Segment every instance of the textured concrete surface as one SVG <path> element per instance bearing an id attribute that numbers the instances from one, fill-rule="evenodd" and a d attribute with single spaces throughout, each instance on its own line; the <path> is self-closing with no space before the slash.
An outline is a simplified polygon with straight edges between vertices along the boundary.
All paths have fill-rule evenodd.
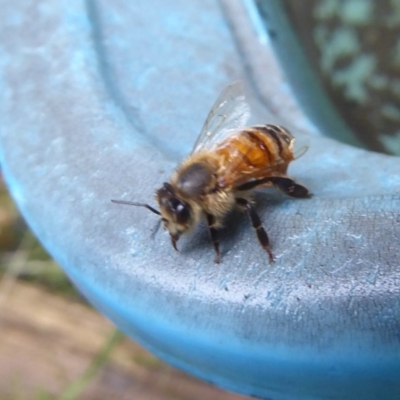
<path id="1" fill-rule="evenodd" d="M 352 399 L 396 399 L 400 390 L 400 325 L 400 280 L 398 248 L 400 237 L 400 159 L 350 147 L 320 136 L 293 101 L 290 89 L 274 58 L 268 36 L 259 41 L 251 24 L 230 17 L 241 2 L 191 1 L 40 1 L 21 0 L 11 3 L 5 0 L 0 2 L 4 16 L 0 28 L 0 151 L 2 170 L 18 206 L 37 235 L 90 301 L 127 333 L 166 361 L 216 384 L 249 395 L 277 400 Z M 190 150 L 211 104 L 223 86 L 238 78 L 245 80 L 254 107 L 253 122 L 278 122 L 287 126 L 302 140 L 309 140 L 310 150 L 288 170 L 314 193 L 312 200 L 295 200 L 270 192 L 259 195 L 259 210 L 270 237 L 277 263 L 270 265 L 245 217 L 234 218 L 223 235 L 223 264 L 216 266 L 204 225 L 180 243 L 181 255 L 172 250 L 167 233 L 159 231 L 154 241 L 149 237 L 157 218 L 143 209 L 112 204 L 111 197 L 153 203 L 153 193 Z"/>

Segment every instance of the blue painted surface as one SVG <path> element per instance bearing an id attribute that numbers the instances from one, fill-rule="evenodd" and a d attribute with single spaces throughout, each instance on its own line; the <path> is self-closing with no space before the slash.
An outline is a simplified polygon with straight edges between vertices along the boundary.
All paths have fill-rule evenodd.
<path id="1" fill-rule="evenodd" d="M 5 17 L 0 30 L 0 116 L 0 155 L 3 172 L 17 204 L 36 234 L 92 303 L 133 338 L 170 363 L 230 390 L 275 400 L 358 399 L 397 399 L 400 392 L 400 274 L 398 254 L 399 237 L 400 159 L 351 148 L 320 136 L 311 137 L 310 151 L 291 166 L 290 172 L 314 192 L 312 200 L 294 200 L 272 194 L 259 196 L 259 210 L 270 236 L 277 262 L 270 266 L 245 218 L 233 221 L 223 240 L 223 264 L 214 266 L 212 251 L 204 225 L 180 243 L 182 254 L 173 252 L 167 234 L 161 231 L 153 242 L 149 237 L 156 218 L 145 210 L 111 204 L 110 198 L 152 202 L 153 194 L 189 150 L 216 95 L 228 83 L 239 77 L 254 82 L 254 77 L 247 75 L 233 34 L 241 35 L 240 26 L 231 31 L 218 3 L 211 1 L 114 2 L 44 1 L 39 9 L 29 0 L 14 3 L 2 2 Z M 253 120 L 263 123 L 271 111 L 259 104 Z"/>

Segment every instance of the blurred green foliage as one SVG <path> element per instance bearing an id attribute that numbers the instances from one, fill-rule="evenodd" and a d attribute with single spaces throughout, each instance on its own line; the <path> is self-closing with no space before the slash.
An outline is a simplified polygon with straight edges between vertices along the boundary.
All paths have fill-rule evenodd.
<path id="1" fill-rule="evenodd" d="M 47 289 L 58 294 L 83 301 L 83 297 L 77 292 L 63 271 L 40 244 L 22 219 L 6 190 L 4 184 L 0 183 L 0 290 L 5 284 L 13 279 L 18 279 L 41 285 Z"/>

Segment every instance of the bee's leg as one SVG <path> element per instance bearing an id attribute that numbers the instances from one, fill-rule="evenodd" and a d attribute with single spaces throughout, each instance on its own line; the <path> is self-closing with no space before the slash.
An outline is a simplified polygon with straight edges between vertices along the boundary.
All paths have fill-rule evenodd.
<path id="1" fill-rule="evenodd" d="M 248 182 L 236 188 L 239 191 L 244 191 L 251 190 L 268 183 L 272 184 L 289 196 L 299 198 L 307 198 L 311 197 L 311 193 L 309 192 L 307 188 L 297 183 L 293 179 L 286 177 L 268 177 Z"/>
<path id="2" fill-rule="evenodd" d="M 206 214 L 207 217 L 208 227 L 213 246 L 216 254 L 214 261 L 215 263 L 219 263 L 221 255 L 219 250 L 219 246 L 218 231 L 215 227 L 216 220 L 214 216 L 210 214 Z"/>
<path id="3" fill-rule="evenodd" d="M 269 256 L 270 263 L 274 263 L 274 258 L 270 248 L 268 235 L 262 225 L 260 218 L 257 213 L 253 205 L 247 200 L 243 198 L 236 198 L 236 202 L 242 209 L 246 211 L 251 221 L 252 225 L 256 231 L 257 237 L 261 245 L 267 252 Z"/>
<path id="4" fill-rule="evenodd" d="M 292 197 L 299 198 L 307 198 L 311 197 L 311 194 L 307 188 L 297 183 L 293 179 L 286 177 L 270 177 L 269 179 L 271 183 L 286 194 Z"/>

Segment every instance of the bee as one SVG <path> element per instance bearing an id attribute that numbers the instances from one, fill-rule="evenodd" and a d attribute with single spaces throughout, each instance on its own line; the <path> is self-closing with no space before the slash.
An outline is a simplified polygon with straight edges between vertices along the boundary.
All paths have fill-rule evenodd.
<path id="1" fill-rule="evenodd" d="M 268 237 L 257 212 L 252 197 L 252 190 L 267 186 L 274 186 L 289 196 L 297 198 L 308 198 L 310 194 L 307 188 L 297 183 L 286 174 L 289 163 L 296 158 L 293 150 L 294 138 L 288 130 L 279 125 L 258 125 L 249 127 L 245 125 L 250 116 L 250 110 L 245 98 L 241 81 L 236 81 L 227 87 L 220 95 L 211 109 L 189 157 L 176 169 L 169 182 L 164 182 L 161 188 L 156 191 L 155 198 L 159 206 L 159 211 L 147 204 L 120 200 L 111 200 L 116 203 L 144 207 L 161 217 L 164 228 L 169 232 L 173 248 L 178 251 L 177 243 L 182 234 L 189 232 L 205 215 L 209 232 L 215 253 L 215 263 L 219 263 L 221 256 L 219 246 L 218 229 L 222 227 L 224 219 L 234 208 L 238 208 L 247 214 L 256 233 L 259 243 L 268 254 L 270 263 L 274 261 Z M 308 147 L 303 147 L 298 155 L 302 155 Z"/>

